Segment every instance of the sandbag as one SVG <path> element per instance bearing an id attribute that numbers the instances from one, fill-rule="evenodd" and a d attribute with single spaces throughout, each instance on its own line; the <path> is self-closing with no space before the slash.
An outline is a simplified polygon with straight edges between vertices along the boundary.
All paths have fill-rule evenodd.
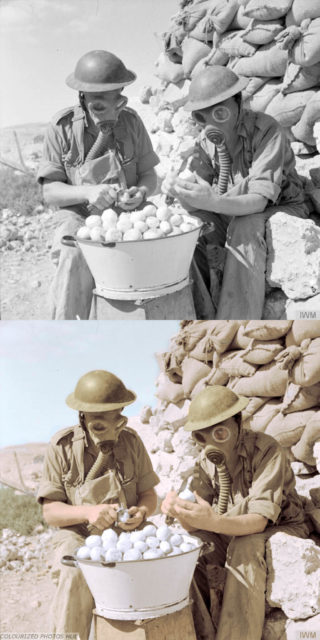
<path id="1" fill-rule="evenodd" d="M 156 391 L 155 393 L 156 397 L 169 403 L 177 403 L 185 397 L 185 396 L 182 384 L 177 384 L 168 379 L 165 374 L 161 373 L 158 377 L 156 385 Z"/>
<path id="2" fill-rule="evenodd" d="M 300 358 L 295 363 L 290 373 L 290 378 L 292 382 L 303 387 L 307 387 L 320 382 L 320 338 L 316 338 L 310 341 L 304 340 L 300 347 L 302 351 Z M 303 346 L 309 342 L 308 346 Z"/>
<path id="3" fill-rule="evenodd" d="M 305 91 L 301 91 L 284 95 L 280 93 L 274 97 L 267 107 L 265 112 L 273 117 L 284 127 L 291 127 L 299 121 L 308 102 L 312 99 L 315 94 L 315 90 L 311 89 Z"/>
<path id="4" fill-rule="evenodd" d="M 190 32 L 190 36 L 194 38 L 212 46 L 214 35 L 214 28 L 212 23 L 208 20 L 206 16 L 201 19 L 192 31 Z"/>
<path id="5" fill-rule="evenodd" d="M 267 21 L 277 19 L 281 17 L 286 15 L 290 8 L 292 4 L 292 0 L 249 0 L 244 9 L 244 15 L 254 19 L 265 20 Z"/>
<path id="6" fill-rule="evenodd" d="M 245 327 L 243 331 L 244 336 L 261 340 L 267 340 L 267 341 L 280 338 L 285 335 L 290 329 L 292 325 L 293 320 L 270 320 L 266 321 L 260 320 L 251 320 Z"/>
<path id="7" fill-rule="evenodd" d="M 182 384 L 185 396 L 185 397 L 189 397 L 193 389 L 197 383 L 200 379 L 205 377 L 211 373 L 211 368 L 204 363 L 189 356 L 187 356 L 183 361 L 181 366 L 182 370 Z"/>
<path id="8" fill-rule="evenodd" d="M 249 321 L 242 321 L 229 347 L 231 350 L 238 349 L 246 349 L 249 345 L 251 341 L 251 338 L 244 335 L 244 331 Z"/>
<path id="9" fill-rule="evenodd" d="M 254 55 L 248 58 L 243 58 L 237 61 L 232 68 L 236 74 L 246 76 L 258 76 L 274 78 L 275 77 L 279 77 L 284 75 L 288 59 L 288 53 L 286 50 L 282 50 L 275 42 L 272 42 L 259 48 Z"/>
<path id="10" fill-rule="evenodd" d="M 293 0 L 292 6 L 288 12 L 286 18 L 286 23 L 288 27 L 293 24 L 297 25 L 301 25 L 302 21 L 306 19 L 314 19 L 320 17 L 320 4 L 319 0 Z"/>
<path id="11" fill-rule="evenodd" d="M 178 346 L 186 352 L 190 352 L 194 349 L 197 344 L 206 334 L 211 325 L 211 321 L 194 321 L 187 324 L 179 334 L 173 339 L 173 343 Z"/>
<path id="12" fill-rule="evenodd" d="M 302 387 L 293 383 L 289 383 L 283 398 L 281 412 L 285 414 L 308 409 L 318 406 L 320 406 L 320 383 L 306 387 Z"/>
<path id="13" fill-rule="evenodd" d="M 247 16 L 244 15 L 244 7 L 240 5 L 229 27 L 230 30 L 239 29 L 246 29 L 246 28 L 250 23 L 251 19 Z"/>
<path id="14" fill-rule="evenodd" d="M 176 22 L 182 25 L 186 33 L 191 32 L 205 15 L 210 4 L 211 3 L 207 0 L 200 3 L 191 4 L 180 12 L 177 16 Z"/>
<path id="15" fill-rule="evenodd" d="M 219 49 L 220 49 L 226 53 L 230 56 L 252 56 L 256 51 L 257 46 L 249 43 L 248 41 L 244 41 L 243 37 L 244 31 L 229 31 L 221 35 L 217 45 Z"/>
<path id="16" fill-rule="evenodd" d="M 265 432 L 275 438 L 282 447 L 290 447 L 297 443 L 302 435 L 305 427 L 309 420 L 316 414 L 311 410 L 309 411 L 304 411 L 292 413 L 285 415 L 281 413 L 274 417 L 268 425 Z"/>
<path id="17" fill-rule="evenodd" d="M 242 420 L 245 421 L 260 409 L 267 401 L 268 403 L 268 398 L 256 397 L 251 397 L 247 399 L 249 400 L 249 401 L 247 405 L 243 411 L 241 412 Z"/>
<path id="18" fill-rule="evenodd" d="M 204 378 L 200 379 L 191 392 L 190 397 L 192 399 L 201 391 L 205 388 L 209 386 L 215 385 L 219 385 L 223 386 L 227 384 L 228 380 L 228 374 L 220 369 L 213 368 L 208 376 Z"/>
<path id="19" fill-rule="evenodd" d="M 281 405 L 281 401 L 277 400 L 270 400 L 260 408 L 251 416 L 247 418 L 243 424 L 244 427 L 255 431 L 265 432 L 268 425 L 275 416 L 279 414 L 280 409 Z"/>
<path id="20" fill-rule="evenodd" d="M 244 351 L 230 351 L 226 352 L 220 356 L 219 360 L 216 362 L 216 366 L 227 373 L 229 377 L 232 376 L 252 376 L 256 372 L 257 366 L 244 361 L 243 357 Z"/>
<path id="21" fill-rule="evenodd" d="M 260 111 L 265 112 L 267 107 L 271 102 L 276 95 L 278 95 L 281 85 L 282 81 L 279 79 L 270 79 L 260 88 L 246 101 L 245 106 L 249 108 L 254 111 Z"/>
<path id="22" fill-rule="evenodd" d="M 242 94 L 242 98 L 244 103 L 260 89 L 268 80 L 267 78 L 263 77 L 256 77 L 252 76 L 254 77 L 249 78 L 248 82 L 245 88 L 243 89 Z"/>
<path id="23" fill-rule="evenodd" d="M 309 67 L 305 67 L 289 62 L 284 76 L 281 88 L 281 92 L 285 94 L 297 91 L 302 91 L 314 87 L 319 86 L 320 80 L 320 62 Z"/>
<path id="24" fill-rule="evenodd" d="M 301 345 L 302 341 L 306 339 L 311 339 L 320 337 L 320 320 L 294 320 L 291 328 L 286 337 L 286 346 L 297 345 Z"/>
<path id="25" fill-rule="evenodd" d="M 159 56 L 155 63 L 155 75 L 161 80 L 169 83 L 171 82 L 175 84 L 184 78 L 184 72 L 183 68 L 181 64 L 176 64 L 170 60 L 166 54 L 163 51 Z"/>
<path id="26" fill-rule="evenodd" d="M 277 397 L 283 396 L 288 382 L 288 371 L 281 369 L 280 365 L 272 363 L 259 367 L 259 369 L 252 377 L 238 379 L 231 388 L 237 394 L 246 396 Z"/>
<path id="27" fill-rule="evenodd" d="M 185 36 L 185 31 L 179 28 L 172 31 L 164 32 L 162 36 L 166 56 L 174 63 L 178 64 L 182 64 L 182 53 L 181 44 Z"/>
<path id="28" fill-rule="evenodd" d="M 207 44 L 189 36 L 183 40 L 182 45 L 182 50 L 183 54 L 182 61 L 182 65 L 185 77 L 190 77 L 191 73 L 197 62 L 209 54 L 211 49 Z"/>
<path id="29" fill-rule="evenodd" d="M 212 321 L 207 333 L 207 352 L 214 351 L 214 350 L 219 354 L 223 353 L 227 350 L 233 339 L 240 325 L 240 321 L 228 320 L 223 321 L 220 320 L 216 321 Z"/>
<path id="30" fill-rule="evenodd" d="M 297 39 L 289 53 L 289 60 L 298 65 L 308 67 L 320 62 L 320 18 L 312 20 L 307 29 L 303 32 L 298 40 Z"/>
<path id="31" fill-rule="evenodd" d="M 283 26 L 281 20 L 272 20 L 268 21 L 262 20 L 258 20 L 252 19 L 242 35 L 242 39 L 246 42 L 250 43 L 254 45 L 259 46 L 267 44 L 273 41 L 276 35 L 277 35 L 283 30 Z"/>
<path id="32" fill-rule="evenodd" d="M 282 350 L 283 346 L 280 340 L 276 340 L 268 342 L 264 341 L 252 340 L 252 342 L 242 356 L 243 360 L 249 363 L 257 365 L 261 365 L 270 363 Z"/>
<path id="33" fill-rule="evenodd" d="M 316 411 L 318 412 L 308 421 L 300 439 L 292 448 L 292 452 L 297 459 L 309 465 L 316 465 L 316 460 L 313 455 L 313 450 L 315 442 L 320 441 L 320 411 Z"/>
<path id="34" fill-rule="evenodd" d="M 209 55 L 199 61 L 195 66 L 191 74 L 191 78 L 195 77 L 204 69 L 208 66 L 217 65 L 225 66 L 228 62 L 230 56 L 225 52 L 219 49 L 220 48 L 213 47 Z"/>
<path id="35" fill-rule="evenodd" d="M 207 13 L 207 17 L 216 32 L 221 34 L 225 32 L 229 27 L 232 21 L 238 10 L 238 5 L 237 0 L 228 0 L 228 3 L 224 0 L 211 0 L 208 7 Z"/>
<path id="36" fill-rule="evenodd" d="M 304 109 L 300 119 L 294 127 L 292 127 L 292 133 L 297 139 L 302 141 L 307 144 L 312 145 L 316 145 L 316 139 L 314 135 L 314 126 L 316 122 L 320 121 L 320 91 L 317 91 L 311 99 L 306 105 L 305 109 Z"/>

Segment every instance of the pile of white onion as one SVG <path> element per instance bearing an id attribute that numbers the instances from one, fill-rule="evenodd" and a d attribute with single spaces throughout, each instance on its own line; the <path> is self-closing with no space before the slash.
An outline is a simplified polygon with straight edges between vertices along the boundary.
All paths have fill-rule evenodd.
<path id="1" fill-rule="evenodd" d="M 143 209 L 130 212 L 122 212 L 119 214 L 111 208 L 104 210 L 101 215 L 91 215 L 86 218 L 85 225 L 80 228 L 77 233 L 77 238 L 82 239 L 91 240 L 97 242 L 109 242 L 132 241 L 160 238 L 167 236 L 177 235 L 191 231 L 199 226 L 200 222 L 198 219 L 177 208 L 164 205 L 157 208 L 154 204 L 147 204 Z"/>
<path id="2" fill-rule="evenodd" d="M 101 535 L 91 535 L 85 539 L 85 545 L 79 548 L 76 554 L 77 558 L 91 560 L 97 562 L 103 561 L 108 562 L 133 561 L 153 559 L 185 553 L 190 551 L 199 546 L 198 540 L 182 533 L 177 532 L 167 525 L 162 525 L 157 528 L 151 524 L 147 524 L 143 529 L 126 532 L 122 531 L 119 536 L 112 528 L 104 530 Z"/>

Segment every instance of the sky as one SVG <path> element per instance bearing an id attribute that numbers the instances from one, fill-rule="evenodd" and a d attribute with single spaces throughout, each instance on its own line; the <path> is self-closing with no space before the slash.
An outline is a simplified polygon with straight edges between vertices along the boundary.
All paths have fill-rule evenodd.
<path id="1" fill-rule="evenodd" d="M 0 0 L 0 73 L 2 92 L 0 118 L 0 126 L 4 127 L 31 122 L 47 122 L 55 112 L 76 102 L 76 93 L 65 85 L 65 77 L 74 70 L 77 61 L 85 52 L 95 49 L 106 49 L 119 56 L 128 67 L 137 73 L 138 80 L 124 91 L 129 96 L 139 95 L 143 86 L 157 82 L 154 76 L 154 63 L 163 48 L 161 34 L 168 29 L 170 17 L 179 10 L 178 0 Z"/>
<path id="2" fill-rule="evenodd" d="M 66 396 L 73 391 L 78 380 L 84 373 L 96 369 L 106 369 L 121 378 L 126 386 L 137 394 L 138 400 L 123 411 L 126 416 L 137 416 L 144 405 L 157 406 L 155 381 L 160 372 L 155 353 L 167 351 L 172 337 L 179 332 L 179 321 L 127 321 L 40 321 L 1 321 L 0 326 L 0 385 L 1 389 L 0 412 L 0 447 L 31 442 L 48 442 L 51 436 L 58 430 L 77 423 L 78 414 L 64 403 Z"/>

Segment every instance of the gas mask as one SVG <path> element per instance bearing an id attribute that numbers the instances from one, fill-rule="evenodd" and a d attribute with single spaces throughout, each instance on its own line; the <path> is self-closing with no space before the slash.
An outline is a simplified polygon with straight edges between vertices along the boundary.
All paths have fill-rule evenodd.
<path id="1" fill-rule="evenodd" d="M 193 437 L 200 446 L 204 448 L 204 453 L 210 462 L 215 464 L 218 474 L 220 487 L 218 505 L 218 513 L 221 514 L 225 513 L 227 509 L 232 480 L 231 475 L 235 464 L 236 456 L 236 445 L 239 436 L 238 431 L 238 427 L 233 419 L 229 419 L 217 425 L 193 432 Z"/>
<path id="2" fill-rule="evenodd" d="M 117 122 L 120 113 L 126 105 L 128 101 L 128 98 L 120 94 L 119 91 L 112 91 L 108 92 L 94 93 L 80 93 L 80 99 L 82 106 L 85 106 L 89 114 L 95 125 L 100 126 L 106 122 L 109 126 Z"/>
<path id="3" fill-rule="evenodd" d="M 207 108 L 197 111 L 192 112 L 192 116 L 199 125 L 204 126 L 207 124 L 215 123 L 218 127 L 219 124 L 224 124 L 229 121 L 231 117 L 231 113 L 230 109 L 226 106 L 222 104 L 215 105 L 217 106 Z"/>
<path id="4" fill-rule="evenodd" d="M 122 415 L 120 410 L 114 410 L 116 411 L 111 411 L 95 413 L 84 413 L 82 414 L 86 429 L 91 439 L 96 446 L 102 449 L 108 449 L 112 450 L 119 437 L 121 430 L 126 426 L 128 419 Z"/>

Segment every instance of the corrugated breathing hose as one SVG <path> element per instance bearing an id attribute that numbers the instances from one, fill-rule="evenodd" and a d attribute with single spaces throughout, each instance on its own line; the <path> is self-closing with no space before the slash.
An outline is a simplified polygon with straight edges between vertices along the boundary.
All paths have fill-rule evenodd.
<path id="1" fill-rule="evenodd" d="M 207 445 L 204 450 L 204 453 L 210 462 L 214 463 L 216 467 L 219 479 L 220 487 L 218 503 L 218 512 L 220 516 L 227 511 L 229 497 L 230 493 L 231 481 L 231 477 L 225 463 L 225 457 L 223 453 L 217 450 L 211 445 Z"/>
<path id="2" fill-rule="evenodd" d="M 101 471 L 105 471 L 108 465 L 108 462 L 112 448 L 108 447 L 105 447 L 105 450 L 100 449 L 98 456 L 96 460 L 86 476 L 84 485 L 88 481 L 95 479 L 99 475 L 103 475 Z M 100 535 L 101 531 L 93 525 L 88 524 L 87 527 L 91 535 L 94 534 Z"/>
<path id="3" fill-rule="evenodd" d="M 96 159 L 104 154 L 108 147 L 108 140 L 113 130 L 114 122 L 110 123 L 103 123 L 100 128 L 98 136 L 96 140 L 86 156 L 85 161 Z"/>
<path id="4" fill-rule="evenodd" d="M 229 178 L 230 174 L 231 164 L 231 160 L 225 141 L 224 136 L 222 132 L 211 125 L 207 125 L 204 130 L 204 132 L 209 141 L 213 142 L 216 147 L 218 155 L 220 168 L 219 172 L 218 189 L 219 195 L 223 194 L 227 191 Z"/>

